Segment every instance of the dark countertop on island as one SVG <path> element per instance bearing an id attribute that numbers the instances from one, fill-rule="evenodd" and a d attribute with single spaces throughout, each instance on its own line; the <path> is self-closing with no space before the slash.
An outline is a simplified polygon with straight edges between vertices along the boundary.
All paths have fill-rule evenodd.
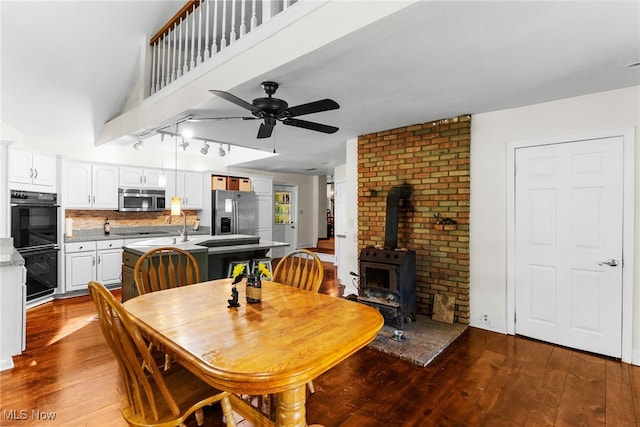
<path id="1" fill-rule="evenodd" d="M 289 243 L 260 240 L 255 236 L 243 235 L 207 236 L 197 235 L 189 235 L 189 241 L 185 242 L 180 242 L 180 236 L 174 244 L 170 236 L 166 236 L 139 242 L 124 246 L 125 250 L 136 254 L 141 255 L 156 247 L 165 246 L 173 246 L 191 252 L 206 252 L 210 255 L 221 254 L 227 254 L 251 251 L 266 250 L 277 247 L 287 246 Z"/>

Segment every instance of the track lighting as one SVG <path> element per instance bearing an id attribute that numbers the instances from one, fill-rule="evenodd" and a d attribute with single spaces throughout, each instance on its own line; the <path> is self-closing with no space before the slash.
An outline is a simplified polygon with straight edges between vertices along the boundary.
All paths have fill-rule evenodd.
<path id="1" fill-rule="evenodd" d="M 224 149 L 222 144 L 221 143 L 219 149 L 218 153 L 220 157 L 224 157 L 226 154 L 226 153 Z"/>
<path id="2" fill-rule="evenodd" d="M 207 155 L 209 149 L 209 145 L 206 140 L 204 142 L 203 146 L 200 151 L 203 155 Z"/>
<path id="3" fill-rule="evenodd" d="M 140 139 L 137 140 L 139 141 L 133 144 L 133 148 L 137 151 L 139 151 L 142 147 L 143 143 L 144 142 Z"/>
<path id="4" fill-rule="evenodd" d="M 186 150 L 189 145 L 189 142 L 187 140 L 183 139 L 181 143 L 177 145 L 181 147 L 183 151 L 187 151 Z"/>

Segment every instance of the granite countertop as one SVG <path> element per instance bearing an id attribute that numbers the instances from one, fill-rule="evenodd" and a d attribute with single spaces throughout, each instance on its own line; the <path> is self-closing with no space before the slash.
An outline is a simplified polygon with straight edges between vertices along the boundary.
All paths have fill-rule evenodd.
<path id="1" fill-rule="evenodd" d="M 105 235 L 103 229 L 75 230 L 74 235 L 69 237 L 65 233 L 64 243 L 69 243 L 91 241 L 98 241 L 120 239 L 132 239 L 177 236 L 179 236 L 179 230 L 183 228 L 172 224 L 171 226 L 126 227 L 113 227 L 109 235 Z M 201 236 L 210 234 L 210 227 L 204 226 L 199 227 L 198 231 L 193 231 L 193 227 L 187 226 L 187 232 L 189 236 Z"/>
<path id="2" fill-rule="evenodd" d="M 0 238 L 0 268 L 5 267 L 24 266 L 25 262 L 23 257 L 16 250 L 13 245 L 13 238 Z"/>

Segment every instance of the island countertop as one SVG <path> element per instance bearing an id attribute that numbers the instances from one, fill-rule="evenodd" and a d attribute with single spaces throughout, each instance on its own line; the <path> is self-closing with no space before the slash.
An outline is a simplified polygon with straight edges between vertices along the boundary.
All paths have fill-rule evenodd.
<path id="1" fill-rule="evenodd" d="M 125 246 L 124 249 L 135 254 L 141 255 L 156 247 L 165 246 L 169 246 L 176 247 L 191 252 L 206 252 L 211 255 L 216 254 L 226 254 L 262 250 L 267 250 L 272 248 L 288 246 L 288 243 L 262 240 L 255 236 L 236 234 L 231 235 L 190 235 L 187 242 L 180 242 L 181 237 L 163 237 L 155 238 L 131 244 Z"/>

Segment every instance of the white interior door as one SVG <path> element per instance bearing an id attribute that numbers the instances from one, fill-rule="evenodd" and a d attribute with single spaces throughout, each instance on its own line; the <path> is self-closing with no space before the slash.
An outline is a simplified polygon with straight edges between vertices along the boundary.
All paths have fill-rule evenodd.
<path id="1" fill-rule="evenodd" d="M 516 333 L 561 345 L 621 358 L 622 345 L 623 141 L 621 137 L 520 148 L 516 149 L 515 208 L 515 287 Z"/>

